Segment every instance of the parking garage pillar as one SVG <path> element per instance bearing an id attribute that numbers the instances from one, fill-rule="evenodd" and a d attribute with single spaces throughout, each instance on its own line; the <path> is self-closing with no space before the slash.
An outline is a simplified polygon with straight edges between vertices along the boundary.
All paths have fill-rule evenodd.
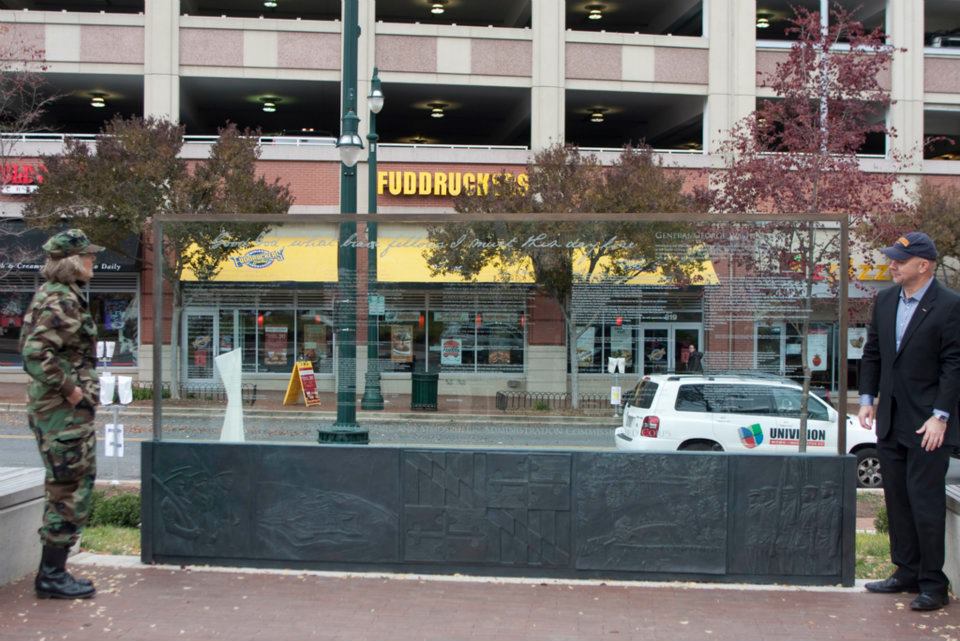
<path id="1" fill-rule="evenodd" d="M 144 117 L 162 118 L 171 122 L 179 122 L 179 24 L 180 4 L 179 0 L 150 0 L 144 6 Z"/>

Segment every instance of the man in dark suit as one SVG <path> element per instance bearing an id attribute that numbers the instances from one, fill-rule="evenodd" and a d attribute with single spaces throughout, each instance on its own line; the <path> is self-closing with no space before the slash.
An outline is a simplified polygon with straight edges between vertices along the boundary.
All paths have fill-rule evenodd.
<path id="1" fill-rule="evenodd" d="M 882 291 L 877 297 L 860 366 L 860 424 L 869 430 L 876 422 L 878 453 L 883 476 L 885 500 L 889 519 L 891 557 L 897 571 L 888 579 L 866 584 L 868 591 L 882 593 L 920 592 L 910 605 L 913 610 L 935 610 L 949 604 L 947 576 L 942 572 L 945 554 L 945 478 L 952 446 L 960 444 L 957 408 L 960 397 L 960 296 L 939 284 L 933 275 L 938 253 L 932 240 L 923 232 L 910 232 L 882 252 L 890 259 L 890 273 L 896 286 Z M 873 400 L 879 395 L 876 409 Z"/>

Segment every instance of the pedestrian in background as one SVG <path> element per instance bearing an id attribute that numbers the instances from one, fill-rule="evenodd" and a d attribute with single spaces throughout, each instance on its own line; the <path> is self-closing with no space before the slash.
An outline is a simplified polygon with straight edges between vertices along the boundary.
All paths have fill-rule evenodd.
<path id="1" fill-rule="evenodd" d="M 945 480 L 952 446 L 960 444 L 960 426 L 957 415 L 960 382 L 960 297 L 933 278 L 938 255 L 933 241 L 923 232 L 910 232 L 882 251 L 890 260 L 890 273 L 896 286 L 880 292 L 875 303 L 860 366 L 860 424 L 869 430 L 876 423 L 878 455 L 883 476 L 884 495 L 889 521 L 891 557 L 896 569 L 890 578 L 866 584 L 866 590 L 879 593 L 920 592 L 910 605 L 913 610 L 935 610 L 949 604 L 948 581 L 943 571 L 945 556 Z M 879 394 L 879 402 L 875 410 L 873 401 Z"/>
<path id="2" fill-rule="evenodd" d="M 686 371 L 690 373 L 703 373 L 703 365 L 702 361 L 703 357 L 703 352 L 698 351 L 695 344 L 691 343 L 688 348 L 689 353 L 686 365 Z"/>
<path id="3" fill-rule="evenodd" d="M 94 254 L 104 248 L 92 244 L 81 230 L 71 229 L 52 236 L 43 246 L 49 257 L 40 272 L 45 280 L 34 296 L 25 314 L 20 345 L 25 370 L 31 378 L 28 389 L 28 419 L 46 469 L 45 483 L 46 501 L 40 535 L 44 548 L 34 587 L 39 598 L 90 598 L 96 593 L 91 581 L 73 577 L 65 568 L 69 550 L 76 542 L 90 512 L 96 467 L 95 406 L 99 397 L 99 384 L 96 369 L 96 326 L 90 313 L 83 287 L 93 276 Z"/>

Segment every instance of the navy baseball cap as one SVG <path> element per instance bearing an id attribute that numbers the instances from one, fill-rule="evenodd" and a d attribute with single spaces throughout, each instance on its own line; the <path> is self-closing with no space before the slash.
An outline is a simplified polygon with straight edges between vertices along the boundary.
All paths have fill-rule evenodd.
<path id="1" fill-rule="evenodd" d="M 926 233 L 914 231 L 901 236 L 892 246 L 880 250 L 884 255 L 891 259 L 899 261 L 906 261 L 913 257 L 917 257 L 929 260 L 936 260 L 938 256 L 937 250 L 934 242 Z"/>

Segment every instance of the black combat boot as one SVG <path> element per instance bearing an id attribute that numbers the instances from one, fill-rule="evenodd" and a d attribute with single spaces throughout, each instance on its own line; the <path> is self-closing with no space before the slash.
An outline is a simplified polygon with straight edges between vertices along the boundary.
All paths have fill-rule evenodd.
<path id="1" fill-rule="evenodd" d="M 38 598 L 76 599 L 91 597 L 97 592 L 90 581 L 78 581 L 64 568 L 70 548 L 49 546 L 44 546 L 39 570 L 35 580 L 35 590 Z"/>

